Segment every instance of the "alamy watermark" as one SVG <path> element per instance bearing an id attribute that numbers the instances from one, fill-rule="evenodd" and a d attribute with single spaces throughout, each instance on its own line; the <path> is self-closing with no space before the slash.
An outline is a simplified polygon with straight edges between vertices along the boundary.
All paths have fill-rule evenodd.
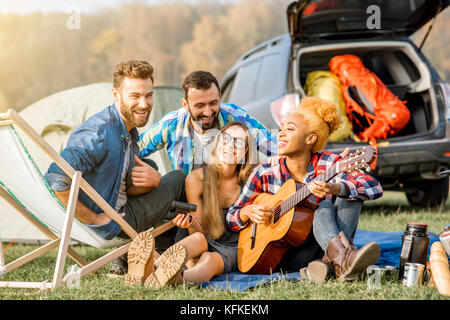
<path id="1" fill-rule="evenodd" d="M 381 10 L 379 6 L 377 5 L 371 5 L 367 7 L 366 12 L 366 13 L 371 15 L 366 19 L 366 25 L 367 29 L 372 30 L 380 30 L 381 28 Z"/>
<path id="2" fill-rule="evenodd" d="M 70 6 L 66 9 L 66 13 L 70 15 L 66 21 L 66 27 L 70 30 L 77 30 L 81 29 L 81 11 L 79 7 L 75 6 Z"/>
<path id="3" fill-rule="evenodd" d="M 69 270 L 68 275 L 70 275 L 67 280 L 66 285 L 69 289 L 80 289 L 80 284 L 81 280 L 80 269 L 77 265 L 72 265 Z"/>

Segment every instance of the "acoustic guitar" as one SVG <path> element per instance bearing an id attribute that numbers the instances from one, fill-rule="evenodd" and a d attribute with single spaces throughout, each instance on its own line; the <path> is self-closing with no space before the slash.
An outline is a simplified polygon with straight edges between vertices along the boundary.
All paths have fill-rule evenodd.
<path id="1" fill-rule="evenodd" d="M 300 246 L 307 238 L 311 229 L 315 210 L 317 205 L 309 200 L 311 193 L 307 185 L 302 183 L 298 189 L 294 179 L 288 179 L 275 194 L 263 193 L 259 194 L 252 203 L 257 204 L 263 204 L 273 208 L 274 212 L 269 222 L 264 224 L 251 223 L 245 228 L 240 231 L 238 245 L 238 269 L 244 273 L 270 274 L 278 265 L 282 258 L 289 248 Z M 363 167 L 369 170 L 369 164 L 375 159 L 376 153 L 375 148 L 367 146 L 333 164 L 313 180 L 323 181 L 327 182 L 339 173 L 352 171 Z"/>

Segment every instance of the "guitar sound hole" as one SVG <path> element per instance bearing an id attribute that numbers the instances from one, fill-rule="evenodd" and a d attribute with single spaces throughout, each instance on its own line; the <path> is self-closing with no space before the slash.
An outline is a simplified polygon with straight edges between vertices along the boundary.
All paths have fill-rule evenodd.
<path id="1" fill-rule="evenodd" d="M 280 217 L 278 213 L 275 213 L 273 217 L 273 222 L 274 224 L 278 222 L 276 221 L 278 221 Z"/>

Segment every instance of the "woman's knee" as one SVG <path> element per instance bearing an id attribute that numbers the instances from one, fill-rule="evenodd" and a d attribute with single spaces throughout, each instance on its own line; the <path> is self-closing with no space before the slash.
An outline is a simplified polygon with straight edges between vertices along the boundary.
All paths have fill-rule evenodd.
<path id="1" fill-rule="evenodd" d="M 330 209 L 335 207 L 335 204 L 330 200 L 324 200 L 320 202 L 318 208 L 316 209 Z"/>
<path id="2" fill-rule="evenodd" d="M 200 232 L 196 232 L 181 240 L 180 243 L 181 243 L 186 246 L 198 248 L 206 247 L 207 250 L 207 242 L 205 236 Z"/>
<path id="3" fill-rule="evenodd" d="M 314 219 L 323 217 L 324 216 L 328 216 L 335 213 L 336 212 L 336 208 L 333 202 L 329 200 L 325 200 L 321 202 L 316 210 L 315 209 L 314 215 Z"/>
<path id="4" fill-rule="evenodd" d="M 190 237 L 192 237 L 197 245 L 203 245 L 207 244 L 206 238 L 203 233 L 199 232 L 196 232 L 190 235 Z"/>
<path id="5" fill-rule="evenodd" d="M 207 263 L 210 267 L 210 271 L 215 275 L 215 274 L 219 274 L 223 271 L 224 265 L 224 263 L 222 258 L 219 253 L 213 252 L 204 252 L 201 257 L 201 261 L 202 259 L 206 265 Z"/>
<path id="6" fill-rule="evenodd" d="M 339 199 L 339 200 L 337 203 L 337 205 L 338 211 L 347 210 L 358 212 L 360 212 L 362 208 L 363 204 L 363 201 L 357 200 L 351 201 L 343 199 Z"/>

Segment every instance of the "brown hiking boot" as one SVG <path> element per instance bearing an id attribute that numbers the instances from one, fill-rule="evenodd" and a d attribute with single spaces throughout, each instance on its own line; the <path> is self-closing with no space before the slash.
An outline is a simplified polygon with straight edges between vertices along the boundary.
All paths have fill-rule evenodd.
<path id="1" fill-rule="evenodd" d="M 337 278 L 342 281 L 356 280 L 359 276 L 368 266 L 376 264 L 380 254 L 380 249 L 378 244 L 374 241 L 369 242 L 359 249 L 351 245 L 342 231 L 338 235 L 332 238 L 328 246 L 327 254 L 330 259 Z"/>
<path id="2" fill-rule="evenodd" d="M 138 234 L 132 241 L 129 248 L 128 253 L 128 271 L 125 277 L 125 285 L 138 285 L 142 284 L 147 277 L 154 271 L 154 251 L 155 241 L 152 233 L 144 231 Z"/>
<path id="3" fill-rule="evenodd" d="M 309 263 L 307 267 L 300 270 L 300 275 L 301 273 L 302 278 L 306 279 L 314 283 L 319 284 L 321 283 L 330 277 L 332 268 L 331 261 L 325 254 L 322 259 L 315 260 Z"/>
<path id="4" fill-rule="evenodd" d="M 157 269 L 152 273 L 149 276 L 145 281 L 144 286 L 149 288 L 153 288 L 158 289 L 167 284 L 174 285 L 180 284 L 182 281 L 182 272 L 185 265 L 188 257 L 188 253 L 184 246 L 178 243 L 170 247 L 161 255 L 159 265 Z"/>

